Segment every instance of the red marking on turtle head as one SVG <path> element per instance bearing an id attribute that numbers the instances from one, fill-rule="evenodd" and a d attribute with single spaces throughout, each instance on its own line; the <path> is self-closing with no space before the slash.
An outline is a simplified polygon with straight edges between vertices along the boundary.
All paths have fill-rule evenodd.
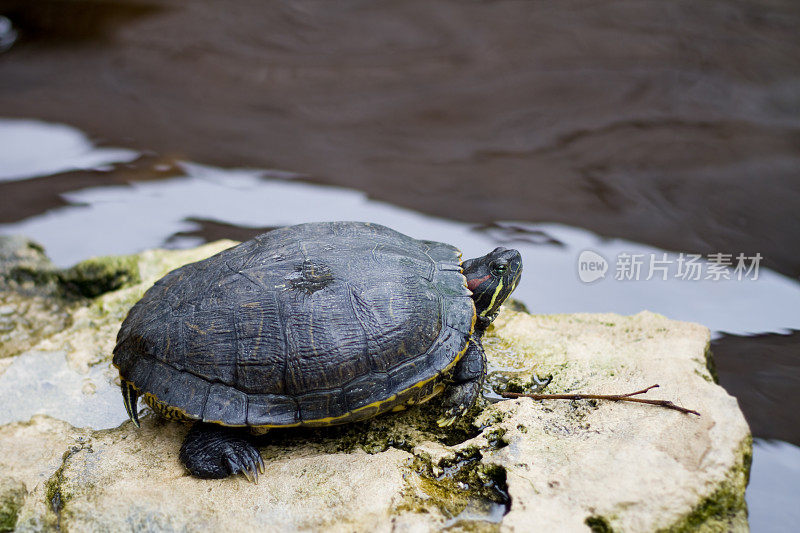
<path id="1" fill-rule="evenodd" d="M 490 274 L 483 277 L 470 279 L 467 280 L 467 286 L 469 290 L 473 291 L 485 281 L 491 277 Z"/>

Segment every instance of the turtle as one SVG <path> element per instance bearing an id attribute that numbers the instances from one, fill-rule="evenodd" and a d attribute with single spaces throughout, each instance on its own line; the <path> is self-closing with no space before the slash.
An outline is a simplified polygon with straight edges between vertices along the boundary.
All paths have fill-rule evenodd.
<path id="1" fill-rule="evenodd" d="M 222 478 L 241 473 L 254 482 L 265 467 L 251 436 L 273 428 L 329 426 L 360 421 L 443 395 L 439 426 L 448 426 L 468 411 L 480 394 L 487 365 L 481 339 L 502 303 L 517 286 L 523 269 L 519 251 L 498 247 L 484 256 L 461 262 L 461 252 L 450 244 L 416 239 L 379 224 L 360 222 L 304 223 L 272 230 L 203 260 L 181 266 L 157 281 L 130 310 L 122 324 L 113 353 L 113 363 L 119 371 L 124 405 L 133 424 L 139 428 L 138 401 L 140 397 L 157 414 L 168 419 L 194 422 L 180 449 L 179 458 L 190 474 L 200 478 Z"/>

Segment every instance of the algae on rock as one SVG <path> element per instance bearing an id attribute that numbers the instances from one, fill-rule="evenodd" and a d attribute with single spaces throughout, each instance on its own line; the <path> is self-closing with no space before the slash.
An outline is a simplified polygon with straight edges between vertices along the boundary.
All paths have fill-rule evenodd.
<path id="1" fill-rule="evenodd" d="M 86 298 L 94 298 L 103 294 L 140 282 L 137 256 L 115 256 L 91 258 L 72 267 L 59 272 L 57 276 L 58 282 L 68 296 L 72 294 Z"/>
<path id="2" fill-rule="evenodd" d="M 12 356 L 31 348 L 41 340 L 67 327 L 70 320 L 67 303 L 58 297 L 54 274 L 56 270 L 45 254 L 41 246 L 31 240 L 18 236 L 0 236 L 0 357 L 0 372 L 8 362 L 2 362 L 2 358 Z"/>
<path id="3" fill-rule="evenodd" d="M 0 478 L 0 532 L 14 531 L 17 523 L 19 511 L 24 501 L 26 494 L 26 490 L 25 486 L 21 481 L 11 478 Z"/>

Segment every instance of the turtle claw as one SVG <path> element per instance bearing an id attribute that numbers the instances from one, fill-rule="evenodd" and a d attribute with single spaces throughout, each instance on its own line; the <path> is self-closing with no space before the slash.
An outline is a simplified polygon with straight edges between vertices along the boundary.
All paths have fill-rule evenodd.
<path id="1" fill-rule="evenodd" d="M 122 380 L 121 385 L 121 390 L 126 411 L 133 424 L 138 428 L 140 428 L 140 423 L 138 417 L 138 393 L 132 383 L 126 380 Z"/>
<path id="2" fill-rule="evenodd" d="M 258 474 L 261 473 L 261 474 L 265 473 L 265 465 L 262 458 L 260 453 L 255 448 L 251 450 L 251 454 L 253 457 L 252 465 L 252 469 L 257 484 L 258 480 Z"/>
<path id="3" fill-rule="evenodd" d="M 448 417 L 446 416 L 438 419 L 436 424 L 440 427 L 446 427 L 451 425 L 457 420 L 458 416 L 459 415 L 455 415 L 455 416 Z"/>
<path id="4" fill-rule="evenodd" d="M 257 462 L 254 457 L 255 455 L 259 455 L 256 450 L 246 450 L 251 453 L 249 455 L 245 454 L 243 461 L 244 465 L 242 469 L 242 472 L 249 481 L 258 484 L 259 468 Z"/>
<path id="5" fill-rule="evenodd" d="M 234 475 L 240 473 L 250 482 L 253 483 L 258 484 L 259 474 L 259 466 L 252 456 L 245 453 L 239 457 L 234 456 L 232 451 L 227 452 L 226 462 L 230 471 L 230 474 Z M 253 454 L 253 451 L 249 450 L 244 451 Z"/>
<path id="6" fill-rule="evenodd" d="M 259 474 L 257 466 L 253 464 L 246 467 L 242 470 L 243 475 L 248 479 L 251 483 L 258 484 L 259 478 Z"/>

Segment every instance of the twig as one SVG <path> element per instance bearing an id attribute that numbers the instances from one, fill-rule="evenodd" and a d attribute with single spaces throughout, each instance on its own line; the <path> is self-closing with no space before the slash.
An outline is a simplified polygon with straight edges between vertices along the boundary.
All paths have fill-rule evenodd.
<path id="1" fill-rule="evenodd" d="M 531 394 L 507 392 L 500 393 L 505 398 L 518 398 L 522 397 L 531 398 L 536 400 L 559 399 L 575 400 L 590 399 L 596 399 L 614 401 L 624 401 L 650 404 L 660 406 L 679 411 L 683 413 L 700 416 L 699 412 L 676 405 L 672 402 L 667 400 L 653 400 L 649 399 L 633 398 L 634 396 L 645 393 L 654 388 L 660 387 L 656 384 L 635 392 L 626 394 L 614 395 L 584 394 L 577 393 L 573 394 Z"/>

